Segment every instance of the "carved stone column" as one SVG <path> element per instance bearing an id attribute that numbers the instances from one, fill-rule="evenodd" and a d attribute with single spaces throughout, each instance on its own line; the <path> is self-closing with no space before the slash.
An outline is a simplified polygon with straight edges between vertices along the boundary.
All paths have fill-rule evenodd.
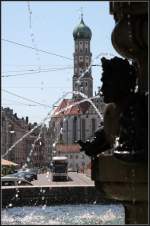
<path id="1" fill-rule="evenodd" d="M 104 194 L 107 199 L 120 201 L 124 205 L 125 211 L 125 224 L 148 224 L 148 160 L 142 161 L 139 158 L 139 161 L 123 161 L 115 158 L 114 154 L 108 154 L 105 152 L 92 159 L 92 167 L 91 176 L 95 183 L 96 188 Z M 113 14 L 115 21 L 115 26 L 112 32 L 112 43 L 117 52 L 122 56 L 134 62 L 138 67 L 138 94 L 147 98 L 145 95 L 148 91 L 148 2 L 131 2 L 133 1 L 123 2 L 114 1 L 110 3 L 110 14 Z M 143 120 L 144 129 L 144 134 L 143 143 L 148 138 L 146 133 L 147 129 L 147 123 L 144 124 L 145 118 L 141 119 L 139 115 L 139 120 Z M 143 102 L 139 107 L 139 111 L 147 111 L 146 106 L 143 110 L 142 106 Z M 141 129 L 139 125 L 136 131 Z M 136 117 L 137 115 L 137 111 L 135 111 Z M 137 105 L 139 103 L 137 99 Z M 143 150 L 146 152 L 149 150 Z M 120 78 L 121 80 L 121 73 Z"/>
<path id="2" fill-rule="evenodd" d="M 110 5 L 110 14 L 113 14 L 116 23 L 113 31 L 112 32 L 112 43 L 117 52 L 124 57 L 134 60 L 137 62 L 139 70 L 139 81 L 138 83 L 140 92 L 147 92 L 148 90 L 148 2 L 133 2 L 129 1 L 127 2 L 111 2 Z"/>

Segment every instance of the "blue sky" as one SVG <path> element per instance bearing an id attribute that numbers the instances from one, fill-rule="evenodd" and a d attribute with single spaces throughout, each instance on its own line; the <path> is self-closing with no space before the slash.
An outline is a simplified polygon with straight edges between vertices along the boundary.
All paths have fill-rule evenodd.
<path id="1" fill-rule="evenodd" d="M 93 59 L 99 54 L 105 53 L 119 56 L 113 47 L 111 41 L 111 33 L 115 25 L 115 22 L 112 15 L 109 14 L 109 1 L 79 1 L 75 2 L 49 1 L 37 1 L 32 2 L 22 1 L 7 1 L 2 3 L 2 35 L 1 33 L 2 39 L 13 41 L 25 45 L 37 48 L 73 59 L 74 46 L 74 42 L 72 34 L 74 27 L 79 24 L 80 20 L 81 8 L 82 7 L 84 22 L 92 30 L 91 49 Z M 5 92 L 7 91 L 49 106 L 51 107 L 65 92 L 72 91 L 73 60 L 66 59 L 27 48 L 2 40 L 2 76 L 10 76 L 8 77 L 2 77 L 2 106 L 12 108 L 14 112 L 20 117 L 24 117 L 29 116 L 29 121 L 34 122 L 40 122 L 47 114 L 50 110 L 50 108 L 35 104 Z M 95 93 L 100 85 L 101 71 L 101 67 L 92 67 L 92 73 Z M 25 74 L 34 72 L 40 68 L 41 71 L 45 70 L 49 72 L 42 72 L 34 74 Z M 69 68 L 67 69 L 63 70 L 49 71 L 53 68 Z M 94 61 L 94 63 L 99 64 L 100 62 L 100 58 Z M 16 75 L 18 74 L 22 74 L 24 75 L 12 76 L 8 75 Z"/>

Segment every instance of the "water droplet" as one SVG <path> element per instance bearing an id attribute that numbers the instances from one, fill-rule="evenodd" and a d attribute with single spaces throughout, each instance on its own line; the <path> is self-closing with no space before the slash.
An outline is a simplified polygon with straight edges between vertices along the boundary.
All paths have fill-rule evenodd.
<path id="1" fill-rule="evenodd" d="M 42 206 L 43 211 L 45 209 L 46 209 L 46 204 Z"/>
<path id="2" fill-rule="evenodd" d="M 53 149 L 56 145 L 56 143 L 53 143 L 52 147 L 53 145 Z"/>
<path id="3" fill-rule="evenodd" d="M 30 158 L 28 156 L 27 158 L 27 162 L 30 162 Z"/>
<path id="4" fill-rule="evenodd" d="M 42 196 L 42 200 L 46 199 L 44 198 L 46 197 Z"/>

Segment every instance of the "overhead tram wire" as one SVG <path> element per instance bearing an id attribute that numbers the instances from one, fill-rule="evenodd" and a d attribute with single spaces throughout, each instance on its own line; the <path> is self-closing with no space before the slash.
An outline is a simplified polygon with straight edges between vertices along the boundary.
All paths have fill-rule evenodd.
<path id="1" fill-rule="evenodd" d="M 38 107 L 36 106 L 40 107 L 40 105 L 26 104 L 22 103 L 18 103 L 14 102 L 16 103 L 3 103 L 2 106 L 11 106 L 9 105 L 13 106 L 12 105 L 17 106 L 21 106 L 34 107 Z M 43 107 L 43 106 L 42 105 L 42 107 Z"/>
<path id="2" fill-rule="evenodd" d="M 5 88 L 20 88 L 18 89 L 22 88 L 20 89 L 25 88 L 29 88 L 33 89 L 34 88 L 40 88 L 41 90 L 41 86 L 5 86 Z M 44 86 L 44 90 L 46 88 L 50 89 L 48 88 L 55 88 L 56 89 L 57 88 L 58 89 L 62 88 L 60 89 L 65 88 L 71 88 L 68 86 Z"/>
<path id="3" fill-rule="evenodd" d="M 7 77 L 20 76 L 29 75 L 42 73 L 54 71 L 66 70 L 74 68 L 72 67 L 67 67 L 69 68 L 65 67 L 67 68 L 60 68 L 45 70 L 36 71 L 34 72 L 35 71 L 28 73 L 24 73 L 18 74 L 20 73 L 16 74 L 3 75 L 0 77 Z"/>
<path id="4" fill-rule="evenodd" d="M 12 73 L 17 72 L 33 72 L 39 70 L 36 68 L 37 69 L 33 68 L 30 68 L 32 69 L 27 69 L 17 70 L 13 70 L 3 71 L 3 74 L 6 74 L 12 72 Z M 43 68 L 43 70 L 59 69 L 61 69 L 65 68 L 63 69 L 68 68 L 73 68 L 73 66 L 71 65 L 60 65 L 56 67 L 57 66 L 53 67 L 55 66 L 52 67 L 52 64 L 50 68 L 50 64 L 48 68 Z M 33 66 L 37 67 L 37 65 L 35 65 Z M 26 67 L 25 64 L 24 67 Z M 61 67 L 62 66 L 64 67 Z"/>
<path id="5" fill-rule="evenodd" d="M 3 91 L 10 94 L 11 95 L 15 96 L 28 101 L 31 102 L 32 102 L 45 107 L 52 108 L 51 106 L 37 102 L 32 100 L 25 97 L 23 97 L 19 95 L 4 89 L 1 90 Z"/>
<path id="6" fill-rule="evenodd" d="M 38 50 L 37 51 L 52 55 L 65 59 L 73 61 L 73 59 L 67 57 L 57 54 L 44 50 L 32 47 L 32 46 L 25 45 L 11 40 L 1 38 L 3 39 L 0 40 L 7 42 L 20 46 L 34 50 Z"/>
<path id="7" fill-rule="evenodd" d="M 4 105 L 17 105 L 15 104 L 19 105 L 23 105 L 31 107 L 35 107 L 33 106 L 37 107 L 38 105 L 38 107 L 41 105 L 33 104 L 29 104 L 18 101 L 8 99 L 4 99 L 2 103 L 2 107 Z M 9 101 L 11 102 L 6 102 Z M 43 107 L 42 105 L 41 107 Z"/>

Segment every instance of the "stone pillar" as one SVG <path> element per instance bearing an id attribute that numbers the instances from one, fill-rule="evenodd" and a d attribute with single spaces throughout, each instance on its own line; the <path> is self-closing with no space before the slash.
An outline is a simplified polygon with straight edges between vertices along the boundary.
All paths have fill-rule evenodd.
<path id="1" fill-rule="evenodd" d="M 148 203 L 146 202 L 137 202 L 133 203 L 132 202 L 128 203 L 123 203 L 125 210 L 125 224 L 147 224 L 148 222 L 147 223 L 148 215 Z"/>
<path id="2" fill-rule="evenodd" d="M 111 2 L 110 5 L 110 14 L 113 14 L 116 23 L 113 31 L 112 32 L 112 43 L 117 52 L 124 57 L 130 59 L 137 62 L 139 71 L 139 81 L 138 83 L 140 92 L 147 92 L 148 90 L 148 2 L 133 2 L 129 1 L 127 2 Z"/>
<path id="3" fill-rule="evenodd" d="M 137 64 L 138 72 L 138 83 L 139 93 L 144 93 L 145 95 L 148 91 L 148 2 L 135 2 L 130 1 L 126 2 L 110 2 L 110 14 L 113 14 L 116 23 L 114 28 L 112 32 L 112 43 L 117 52 L 124 57 L 133 61 Z M 133 223 L 144 224 L 148 223 L 148 200 L 142 200 L 144 201 L 134 203 L 131 201 L 127 203 L 123 202 L 125 209 L 125 220 L 126 224 Z M 148 187 L 148 180 L 147 185 Z"/>

